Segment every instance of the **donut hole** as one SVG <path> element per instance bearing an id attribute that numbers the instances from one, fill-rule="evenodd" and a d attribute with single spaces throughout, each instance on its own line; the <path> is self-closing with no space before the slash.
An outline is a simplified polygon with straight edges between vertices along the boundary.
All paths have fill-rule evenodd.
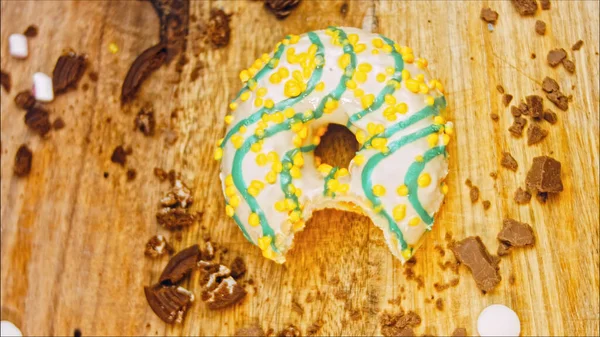
<path id="1" fill-rule="evenodd" d="M 354 134 L 346 127 L 338 124 L 329 124 L 327 131 L 321 138 L 320 143 L 315 149 L 314 154 L 321 159 L 321 163 L 330 165 L 333 167 L 348 168 L 351 160 L 352 160 L 359 149 L 359 145 Z"/>

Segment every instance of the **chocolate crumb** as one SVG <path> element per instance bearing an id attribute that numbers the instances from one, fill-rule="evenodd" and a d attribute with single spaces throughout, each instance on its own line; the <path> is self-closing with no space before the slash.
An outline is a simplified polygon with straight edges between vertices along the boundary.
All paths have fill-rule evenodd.
<path id="1" fill-rule="evenodd" d="M 543 204 L 546 203 L 548 197 L 548 193 L 546 192 L 539 192 L 536 194 L 536 198 L 538 201 L 539 202 Z"/>
<path id="2" fill-rule="evenodd" d="M 11 85 L 11 78 L 10 74 L 2 70 L 0 70 L 0 85 L 4 88 L 7 93 L 10 93 Z"/>
<path id="3" fill-rule="evenodd" d="M 109 173 L 108 172 L 104 172 L 103 175 L 103 176 L 105 179 L 109 177 Z"/>
<path id="4" fill-rule="evenodd" d="M 490 172 L 489 175 L 491 178 L 495 180 L 496 178 L 497 180 L 498 175 L 496 171 L 492 172 Z"/>
<path id="5" fill-rule="evenodd" d="M 527 121 L 525 118 L 519 117 L 515 117 L 513 121 L 513 123 L 508 129 L 511 134 L 516 137 L 521 137 Z"/>
<path id="6" fill-rule="evenodd" d="M 127 179 L 127 181 L 132 181 L 136 178 L 137 174 L 137 171 L 134 169 L 128 169 L 126 173 Z"/>
<path id="7" fill-rule="evenodd" d="M 514 7 L 521 16 L 532 16 L 536 13 L 537 9 L 537 4 L 536 0 L 511 0 L 512 3 Z"/>
<path id="8" fill-rule="evenodd" d="M 16 153 L 13 171 L 15 175 L 19 177 L 23 177 L 29 175 L 31 170 L 32 160 L 33 155 L 31 151 L 26 144 L 22 144 L 19 148 Z"/>
<path id="9" fill-rule="evenodd" d="M 166 173 L 163 169 L 156 167 L 155 166 L 153 173 L 154 171 L 154 175 L 162 182 L 166 180 L 168 176 L 167 171 Z"/>
<path id="10" fill-rule="evenodd" d="M 476 186 L 474 186 L 470 188 L 470 194 L 469 192 L 470 199 L 472 203 L 476 203 L 478 201 L 479 197 L 479 188 Z"/>
<path id="11" fill-rule="evenodd" d="M 531 189 L 534 189 L 540 192 L 549 192 L 554 193 L 563 191 L 563 186 L 560 175 L 561 173 L 561 163 L 553 158 L 545 156 L 534 157 L 532 165 L 527 175 L 526 182 L 527 186 Z"/>
<path id="12" fill-rule="evenodd" d="M 178 230 L 190 226 L 194 223 L 195 217 L 187 212 L 184 208 L 179 207 L 175 208 L 166 207 L 163 208 L 156 214 L 157 222 L 162 226 L 169 230 Z"/>
<path id="13" fill-rule="evenodd" d="M 540 3 L 542 10 L 549 10 L 551 6 L 550 0 L 540 0 Z"/>
<path id="14" fill-rule="evenodd" d="M 499 119 L 499 115 L 495 113 L 491 113 L 490 116 L 490 118 L 494 121 L 498 121 Z"/>
<path id="15" fill-rule="evenodd" d="M 534 118 L 542 118 L 543 114 L 543 98 L 537 95 L 530 95 L 526 97 L 526 98 L 530 116 Z"/>
<path id="16" fill-rule="evenodd" d="M 193 82 L 197 80 L 199 78 L 204 67 L 202 64 L 200 64 L 193 68 L 190 74 L 190 81 Z"/>
<path id="17" fill-rule="evenodd" d="M 312 336 L 317 335 L 320 329 L 321 329 L 325 322 L 321 319 L 318 319 L 318 320 L 312 323 L 307 329 L 307 334 L 308 336 Z"/>
<path id="18" fill-rule="evenodd" d="M 478 287 L 485 293 L 491 291 L 498 285 L 501 280 L 498 263 L 500 258 L 490 255 L 484 244 L 478 236 L 475 237 L 469 237 L 461 241 L 454 243 L 451 248 L 457 260 L 467 266 L 471 271 L 473 277 Z"/>
<path id="19" fill-rule="evenodd" d="M 544 21 L 538 20 L 537 20 L 535 24 L 535 30 L 537 34 L 541 35 L 545 35 L 546 29 L 546 24 Z"/>
<path id="20" fill-rule="evenodd" d="M 260 325 L 256 324 L 240 328 L 236 330 L 234 335 L 240 337 L 260 337 L 267 336 L 267 335 Z"/>
<path id="21" fill-rule="evenodd" d="M 63 119 L 59 117 L 57 119 L 56 118 L 52 124 L 53 129 L 58 130 L 59 130 L 65 127 L 65 123 Z"/>
<path id="22" fill-rule="evenodd" d="M 231 264 L 230 268 L 231 272 L 231 276 L 235 279 L 239 278 L 245 274 L 247 270 L 244 260 L 240 257 L 239 256 L 235 258 Z"/>
<path id="23" fill-rule="evenodd" d="M 78 329 L 75 329 L 73 334 L 74 336 L 75 337 L 81 337 L 82 335 L 82 334 L 81 330 L 77 328 Z"/>
<path id="24" fill-rule="evenodd" d="M 529 192 L 519 187 L 516 191 L 514 196 L 514 200 L 518 203 L 516 204 L 528 204 L 530 201 L 532 196 L 531 195 Z"/>
<path id="25" fill-rule="evenodd" d="M 230 28 L 229 24 L 231 15 L 226 14 L 223 10 L 219 9 L 211 9 L 209 22 L 208 23 L 208 35 L 210 40 L 214 46 L 218 48 L 226 46 L 229 42 L 230 38 Z"/>
<path id="26" fill-rule="evenodd" d="M 508 152 L 502 152 L 501 166 L 516 172 L 518 167 L 518 163 L 517 162 L 512 155 Z"/>
<path id="27" fill-rule="evenodd" d="M 495 24 L 498 18 L 498 13 L 488 7 L 486 8 L 482 8 L 480 14 L 480 18 L 484 21 L 488 23 Z"/>
<path id="28" fill-rule="evenodd" d="M 135 128 L 142 132 L 146 136 L 153 136 L 155 131 L 155 127 L 156 123 L 153 109 L 149 107 L 141 109 L 138 113 L 135 119 Z"/>
<path id="29" fill-rule="evenodd" d="M 460 337 L 467 336 L 467 332 L 465 328 L 456 328 L 452 334 L 452 337 Z"/>
<path id="30" fill-rule="evenodd" d="M 349 6 L 347 2 L 344 2 L 340 7 L 340 14 L 344 17 L 345 17 L 348 11 L 348 8 Z"/>
<path id="31" fill-rule="evenodd" d="M 511 115 L 514 117 L 520 117 L 522 115 L 522 111 L 516 106 L 511 106 Z"/>
<path id="32" fill-rule="evenodd" d="M 544 114 L 543 116 L 544 120 L 545 120 L 551 124 L 555 124 L 557 121 L 557 114 L 551 110 L 550 109 L 546 109 L 545 111 L 544 109 Z"/>
<path id="33" fill-rule="evenodd" d="M 580 50 L 583 45 L 583 40 L 579 40 L 570 48 L 574 51 Z"/>
<path id="34" fill-rule="evenodd" d="M 97 82 L 99 78 L 99 76 L 97 72 L 93 71 L 89 72 L 88 75 L 89 79 L 93 82 Z"/>
<path id="35" fill-rule="evenodd" d="M 547 60 L 548 64 L 552 67 L 555 67 L 561 63 L 567 56 L 567 55 L 566 51 L 562 48 L 557 48 L 559 49 L 554 49 L 549 52 L 547 56 Z"/>
<path id="36" fill-rule="evenodd" d="M 282 19 L 286 17 L 291 14 L 292 10 L 299 4 L 301 0 L 265 0 L 265 7 L 271 11 L 278 19 Z"/>
<path id="37" fill-rule="evenodd" d="M 530 57 L 531 59 L 535 59 L 536 58 L 536 54 L 535 53 L 531 53 Z"/>
<path id="38" fill-rule="evenodd" d="M 550 93 L 561 90 L 558 84 L 554 79 L 547 77 L 546 76 L 543 80 L 542 86 L 542 90 L 546 92 L 546 93 Z"/>
<path id="39" fill-rule="evenodd" d="M 25 123 L 30 129 L 38 134 L 43 137 L 51 130 L 52 126 L 49 119 L 49 114 L 47 110 L 42 106 L 38 104 L 34 104 L 27 112 L 25 116 Z"/>
<path id="40" fill-rule="evenodd" d="M 498 233 L 497 238 L 503 245 L 510 247 L 532 247 L 535 243 L 535 238 L 532 227 L 528 224 L 524 223 L 511 219 L 503 219 L 503 226 L 502 230 Z"/>
<path id="41" fill-rule="evenodd" d="M 469 187 L 470 188 L 473 186 L 472 183 L 470 179 L 466 179 L 465 181 L 465 185 Z"/>
<path id="42" fill-rule="evenodd" d="M 403 311 L 396 314 L 391 314 L 387 312 L 383 313 L 380 318 L 381 330 L 381 334 L 386 337 L 391 336 L 414 336 L 413 328 L 421 324 L 421 317 L 412 311 L 405 314 Z"/>
<path id="43" fill-rule="evenodd" d="M 541 128 L 539 125 L 535 124 L 531 124 L 528 128 L 527 133 L 528 138 L 527 143 L 528 145 L 532 145 L 536 144 L 540 142 L 547 137 L 547 136 L 549 132 L 546 130 Z"/>
<path id="44" fill-rule="evenodd" d="M 559 91 L 554 91 L 556 92 L 548 93 L 546 95 L 547 99 L 549 100 L 556 106 L 560 109 L 564 111 L 568 110 L 568 103 L 569 103 L 568 99 L 563 93 Z"/>
<path id="45" fill-rule="evenodd" d="M 196 244 L 194 245 L 182 250 L 172 257 L 164 269 L 159 279 L 159 282 L 166 285 L 175 284 L 188 275 L 196 266 L 200 253 L 199 246 Z"/>
<path id="46" fill-rule="evenodd" d="M 514 285 L 516 282 L 516 277 L 515 275 L 511 273 L 509 276 L 509 283 L 510 285 Z"/>
<path id="47" fill-rule="evenodd" d="M 575 72 L 575 65 L 573 61 L 566 59 L 565 58 L 562 62 L 562 63 L 564 67 L 568 72 L 573 73 Z"/>
<path id="48" fill-rule="evenodd" d="M 29 110 L 31 108 L 35 105 L 36 101 L 32 94 L 30 90 L 26 90 L 20 92 L 15 96 L 14 101 L 17 106 L 18 107 L 25 110 Z"/>
<path id="49" fill-rule="evenodd" d="M 521 112 L 522 115 L 529 115 L 529 113 L 530 113 L 528 104 L 524 102 L 520 102 L 519 107 L 518 107 Z"/>
<path id="50" fill-rule="evenodd" d="M 513 96 L 509 94 L 503 94 L 502 98 L 502 102 L 505 107 L 507 107 L 509 105 L 513 98 Z"/>
<path id="51" fill-rule="evenodd" d="M 144 290 L 146 298 L 151 308 L 160 319 L 169 324 L 176 323 L 182 323 L 189 306 L 194 300 L 194 295 L 183 287 L 173 286 L 164 286 L 160 284 L 157 284 L 151 287 L 145 287 Z"/>
<path id="52" fill-rule="evenodd" d="M 290 325 L 277 333 L 277 336 L 282 337 L 299 337 L 301 334 L 300 330 L 294 325 Z"/>
<path id="53" fill-rule="evenodd" d="M 33 38 L 37 36 L 38 34 L 38 27 L 35 25 L 31 25 L 27 27 L 23 34 L 24 35 L 28 38 Z"/>
<path id="54" fill-rule="evenodd" d="M 444 309 L 444 304 L 443 299 L 439 298 L 438 298 L 435 303 L 436 309 L 441 310 L 439 311 L 443 311 Z"/>
<path id="55" fill-rule="evenodd" d="M 118 164 L 122 166 L 125 166 L 127 157 L 127 152 L 123 146 L 121 145 L 120 145 L 115 148 L 111 157 L 111 161 Z"/>
<path id="56" fill-rule="evenodd" d="M 155 235 L 146 243 L 146 247 L 144 253 L 147 257 L 155 258 L 163 255 L 166 253 L 170 254 L 174 252 L 174 249 L 162 235 Z"/>
<path id="57" fill-rule="evenodd" d="M 496 87 L 497 91 L 501 94 L 504 94 L 505 92 L 505 91 L 502 85 L 497 85 Z"/>
<path id="58" fill-rule="evenodd" d="M 482 203 L 484 210 L 488 210 L 491 206 L 491 202 L 488 200 L 484 200 Z"/>
<path id="59" fill-rule="evenodd" d="M 53 76 L 52 80 L 53 84 L 53 88 L 55 95 L 58 95 L 67 91 L 67 90 L 75 87 L 83 75 L 86 69 L 88 64 L 86 55 L 78 55 L 71 51 L 60 56 L 57 61 L 53 71 Z"/>

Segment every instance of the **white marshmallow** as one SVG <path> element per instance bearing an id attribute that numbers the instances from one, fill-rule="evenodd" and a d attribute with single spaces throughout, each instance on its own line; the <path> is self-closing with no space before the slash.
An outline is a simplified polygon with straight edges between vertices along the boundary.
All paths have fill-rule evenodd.
<path id="1" fill-rule="evenodd" d="M 33 93 L 36 100 L 44 102 L 51 102 L 54 98 L 52 78 L 45 74 L 40 72 L 38 72 L 33 75 Z"/>
<path id="2" fill-rule="evenodd" d="M 480 336 L 520 336 L 520 321 L 516 313 L 511 309 L 506 306 L 499 304 L 495 304 L 489 306 L 482 311 L 478 317 L 477 326 L 478 332 Z"/>
<path id="3" fill-rule="evenodd" d="M 13 34 L 9 36 L 9 54 L 16 58 L 26 58 L 28 55 L 28 45 L 26 36 L 21 34 Z"/>
<path id="4" fill-rule="evenodd" d="M 19 337 L 23 335 L 22 334 L 20 330 L 12 323 L 8 321 L 0 321 L 0 335 L 3 336 L 15 336 Z"/>

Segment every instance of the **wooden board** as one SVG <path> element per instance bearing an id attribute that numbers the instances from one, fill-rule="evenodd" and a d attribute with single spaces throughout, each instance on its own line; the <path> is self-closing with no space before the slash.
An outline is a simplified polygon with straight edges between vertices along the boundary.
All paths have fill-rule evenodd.
<path id="1" fill-rule="evenodd" d="M 399 308 L 387 302 L 404 293 L 403 308 L 417 312 L 424 320 L 416 332 L 438 335 L 450 334 L 458 326 L 475 335 L 477 315 L 487 304 L 502 303 L 512 307 L 521 318 L 523 335 L 593 335 L 599 332 L 599 224 L 598 220 L 599 84 L 599 3 L 594 1 L 553 1 L 551 11 L 539 11 L 535 18 L 520 18 L 509 2 L 349 1 L 346 15 L 339 14 L 343 1 L 305 1 L 286 20 L 278 21 L 255 1 L 228 1 L 192 2 L 191 11 L 199 20 L 190 27 L 190 41 L 196 40 L 212 6 L 233 13 L 231 41 L 227 48 L 202 51 L 195 57 L 193 45 L 188 50 L 189 63 L 176 73 L 174 63 L 152 74 L 133 105 L 122 108 L 119 102 L 121 83 L 131 63 L 140 52 L 158 41 L 156 16 L 149 3 L 134 1 L 101 2 L 35 1 L 2 2 L 1 67 L 12 74 L 13 90 L 1 93 L 1 203 L 1 318 L 13 321 L 28 335 L 70 335 L 76 327 L 86 335 L 225 335 L 254 320 L 277 331 L 292 322 L 303 330 L 318 319 L 326 321 L 319 333 L 329 335 L 379 335 L 378 312 Z M 362 216 L 334 211 L 318 212 L 297 239 L 296 246 L 283 267 L 265 260 L 225 215 L 218 177 L 218 164 L 211 159 L 213 144 L 222 136 L 227 102 L 239 88 L 238 72 L 288 33 L 300 33 L 332 25 L 359 26 L 371 6 L 379 19 L 378 32 L 412 48 L 430 61 L 430 69 L 447 87 L 450 117 L 456 123 L 456 136 L 451 143 L 450 191 L 433 231 L 418 253 L 414 271 L 425 279 L 422 289 L 403 275 L 403 266 L 387 251 L 381 232 Z M 160 184 L 152 174 L 156 166 L 180 171 L 194 189 L 194 209 L 205 212 L 201 223 L 186 231 L 175 247 L 180 249 L 201 241 L 204 233 L 229 250 L 229 256 L 243 255 L 257 287 L 240 306 L 217 312 L 207 310 L 201 302 L 193 304 L 184 325 L 166 326 L 150 311 L 143 294 L 143 286 L 155 282 L 167 259 L 151 260 L 143 256 L 144 243 L 155 233 L 164 233 L 154 218 L 159 197 L 169 188 L 167 183 Z M 500 264 L 503 281 L 494 292 L 482 296 L 464 267 L 458 286 L 439 293 L 432 286 L 437 282 L 448 282 L 455 275 L 438 267 L 438 262 L 451 259 L 449 251 L 443 259 L 434 247 L 451 231 L 456 239 L 479 234 L 492 252 L 498 247 L 495 237 L 505 216 L 533 224 L 538 239 L 535 248 L 515 251 Z M 50 73 L 63 48 L 88 53 L 92 69 L 100 74 L 96 84 L 85 77 L 78 90 L 62 95 L 49 105 L 52 117 L 64 117 L 67 127 L 42 140 L 24 127 L 23 114 L 13 103 L 15 93 L 30 86 L 31 75 L 37 71 Z M 495 88 L 499 83 L 518 99 L 540 91 L 543 76 L 556 78 L 565 92 L 574 96 L 568 112 L 559 112 L 559 122 L 540 145 L 529 147 L 506 131 L 512 120 Z M 535 201 L 520 207 L 511 199 L 515 189 L 522 185 L 532 157 L 548 153 L 562 162 L 565 191 L 542 205 Z M 30 41 L 30 56 L 25 62 L 8 57 L 7 39 L 10 34 L 23 31 L 29 24 L 38 24 L 41 34 Z M 158 133 L 151 140 L 132 130 L 134 115 L 143 104 L 152 104 L 158 117 Z M 15 151 L 24 142 L 34 151 L 33 170 L 28 178 L 18 179 L 12 173 Z M 545 62 L 546 52 L 559 46 L 567 49 L 577 68 L 575 75 L 568 74 L 563 67 L 551 68 Z M 134 182 L 126 182 L 125 169 L 109 161 L 113 149 L 122 143 L 134 147 L 126 166 L 138 170 Z M 482 198 L 491 201 L 491 209 L 484 211 L 480 202 L 472 206 L 464 182 L 468 177 L 480 187 Z M 501 15 L 493 33 L 479 17 L 479 10 L 488 4 Z M 519 163 L 518 173 L 498 169 L 501 151 L 510 151 Z M 180 136 L 173 146 L 166 144 L 164 129 L 175 128 Z M 536 18 L 549 24 L 546 36 L 539 36 L 533 31 Z M 184 285 L 198 294 L 200 290 L 197 274 Z M 201 62 L 206 66 L 196 81 L 191 80 L 191 72 Z M 581 50 L 572 53 L 569 47 L 580 38 L 586 43 Z M 322 292 L 324 298 L 306 304 L 306 295 Z M 295 299 L 305 308 L 302 316 L 290 308 Z M 442 298 L 446 308 L 440 312 L 430 300 Z M 108 50 L 112 42 L 120 48 L 115 55 Z M 498 113 L 501 119 L 495 124 L 488 114 Z M 493 170 L 500 172 L 496 182 L 489 175 Z"/>

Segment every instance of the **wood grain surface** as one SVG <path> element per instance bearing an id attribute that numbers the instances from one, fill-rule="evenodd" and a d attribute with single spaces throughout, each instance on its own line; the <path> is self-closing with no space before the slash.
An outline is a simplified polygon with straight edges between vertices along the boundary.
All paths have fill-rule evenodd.
<path id="1" fill-rule="evenodd" d="M 118 102 L 122 81 L 135 56 L 158 41 L 158 21 L 150 3 L 137 1 L 1 1 L 1 67 L 12 75 L 13 90 L 1 92 L 1 317 L 15 323 L 27 335 L 71 335 L 76 327 L 86 335 L 228 335 L 252 321 L 277 331 L 291 323 L 303 330 L 319 319 L 325 321 L 319 335 L 379 335 L 379 312 L 400 310 L 388 301 L 402 295 L 402 309 L 416 311 L 424 320 L 415 332 L 446 336 L 459 326 L 476 335 L 476 317 L 485 306 L 499 302 L 515 309 L 521 320 L 523 335 L 597 335 L 599 331 L 599 99 L 599 3 L 595 1 L 553 1 L 551 11 L 539 11 L 535 17 L 521 18 L 508 1 L 347 1 L 347 14 L 339 13 L 344 1 L 304 1 L 286 20 L 278 21 L 256 1 L 193 1 L 188 53 L 189 63 L 178 73 L 174 63 L 152 74 L 133 103 L 123 107 Z M 321 211 L 313 217 L 283 266 L 266 260 L 225 215 L 216 162 L 212 160 L 213 143 L 224 133 L 224 118 L 228 101 L 240 87 L 237 73 L 288 33 L 301 33 L 333 25 L 361 27 L 367 9 L 373 8 L 378 20 L 378 31 L 428 59 L 431 72 L 445 83 L 450 117 L 456 124 L 456 136 L 450 144 L 450 190 L 432 233 L 417 253 L 416 274 L 423 277 L 424 286 L 419 289 L 416 282 L 406 280 L 403 266 L 389 253 L 381 233 L 366 217 L 338 211 Z M 201 241 L 204 234 L 229 251 L 228 256 L 243 256 L 257 286 L 240 305 L 220 311 L 209 311 L 202 302 L 194 303 L 183 325 L 167 326 L 158 319 L 146 303 L 142 287 L 155 282 L 168 259 L 151 260 L 143 256 L 145 242 L 153 235 L 166 232 L 154 220 L 159 198 L 170 188 L 153 177 L 153 167 L 178 170 L 194 191 L 193 211 L 204 211 L 202 222 L 184 231 L 182 240 L 173 242 L 178 250 Z M 437 263 L 454 259 L 448 249 L 442 258 L 434 246 L 445 245 L 444 236 L 451 231 L 456 239 L 478 234 L 492 253 L 497 249 L 496 235 L 505 216 L 532 224 L 538 241 L 533 249 L 518 249 L 500 262 L 502 282 L 494 292 L 482 296 L 466 268 L 460 268 L 460 285 L 437 293 L 433 283 L 450 281 L 456 275 L 442 270 Z M 89 55 L 90 70 L 100 74 L 97 83 L 85 75 L 77 90 L 66 93 L 48 105 L 52 118 L 63 117 L 67 126 L 42 140 L 25 127 L 22 113 L 13 102 L 14 94 L 31 86 L 31 75 L 38 70 L 50 74 L 59 55 L 67 47 Z M 495 85 L 500 84 L 517 100 L 538 93 L 544 76 L 556 78 L 564 92 L 574 98 L 565 113 L 544 102 L 559 113 L 557 125 L 543 124 L 551 133 L 543 142 L 533 147 L 509 135 L 507 129 L 513 121 L 508 108 L 504 108 Z M 565 191 L 542 204 L 535 201 L 519 207 L 513 200 L 513 193 L 523 182 L 533 157 L 546 154 L 562 161 Z M 194 46 L 213 6 L 231 13 L 231 41 L 225 49 L 201 48 Z M 22 31 L 31 23 L 39 26 L 39 35 L 31 40 L 28 60 L 16 60 L 8 55 L 7 36 Z M 134 117 L 141 106 L 151 104 L 157 114 L 157 134 L 150 139 L 133 130 Z M 25 142 L 34 152 L 32 173 L 24 179 L 12 174 L 15 152 Z M 544 60 L 549 49 L 565 47 L 578 70 L 572 75 L 562 67 L 550 68 Z M 134 148 L 125 165 L 139 173 L 134 181 L 126 182 L 126 169 L 109 161 L 113 148 L 123 144 Z M 482 199 L 492 201 L 490 210 L 471 203 L 464 182 L 468 177 L 480 188 Z M 480 8 L 489 5 L 501 15 L 493 33 L 479 17 Z M 500 152 L 509 150 L 520 164 L 517 173 L 499 168 Z M 323 151 L 331 162 L 348 151 L 335 138 Z M 549 25 L 545 37 L 534 33 L 535 19 L 543 20 Z M 184 285 L 197 294 L 201 291 L 197 273 Z M 178 138 L 174 145 L 168 144 L 166 130 L 176 130 Z M 571 52 L 570 46 L 581 38 L 585 43 L 580 51 Z M 301 304 L 304 314 L 291 310 L 293 300 Z M 204 65 L 195 81 L 190 74 L 198 65 Z M 306 298 L 320 291 L 321 298 L 307 304 Z M 433 304 L 439 297 L 445 302 L 443 312 Z M 115 54 L 108 50 L 111 42 L 120 48 Z M 498 113 L 500 120 L 493 123 L 488 114 Z M 488 175 L 498 170 L 497 181 Z"/>

